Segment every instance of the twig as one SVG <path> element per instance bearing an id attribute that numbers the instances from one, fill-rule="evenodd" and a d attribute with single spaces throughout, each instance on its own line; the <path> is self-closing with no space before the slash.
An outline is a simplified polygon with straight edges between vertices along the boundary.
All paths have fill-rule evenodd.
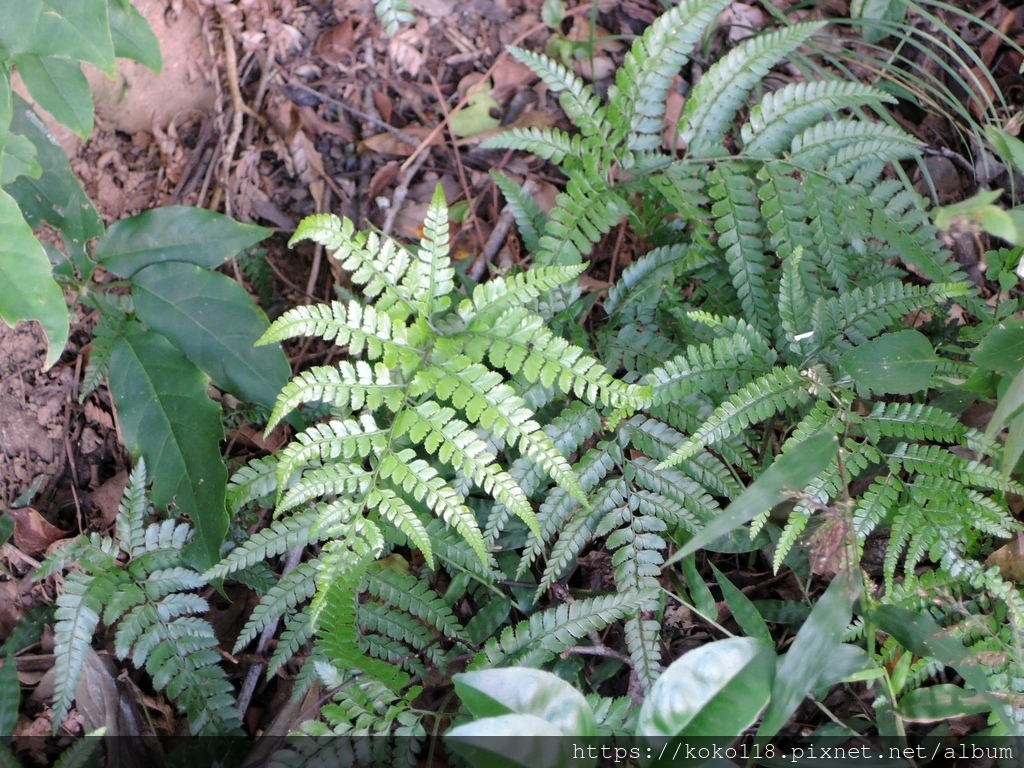
<path id="1" fill-rule="evenodd" d="M 623 654 L 599 644 L 598 646 L 575 646 L 567 648 L 560 654 L 564 658 L 571 654 L 598 656 L 615 659 L 631 668 L 633 667 L 633 663 L 631 659 Z"/>
<path id="2" fill-rule="evenodd" d="M 238 710 L 240 718 L 244 718 L 257 684 L 265 666 L 265 662 L 259 662 L 250 667 L 239 693 L 238 702 Z M 258 655 L 264 654 L 268 645 L 276 633 L 280 620 L 280 616 L 264 628 L 259 638 L 256 649 Z M 282 571 L 282 577 L 298 567 L 304 547 L 297 547 L 289 552 Z"/>
<path id="3" fill-rule="evenodd" d="M 413 164 L 402 171 L 401 180 L 394 192 L 381 232 L 386 236 L 391 234 L 396 216 L 408 193 L 409 187 L 413 179 L 427 159 L 428 154 L 421 154 Z"/>

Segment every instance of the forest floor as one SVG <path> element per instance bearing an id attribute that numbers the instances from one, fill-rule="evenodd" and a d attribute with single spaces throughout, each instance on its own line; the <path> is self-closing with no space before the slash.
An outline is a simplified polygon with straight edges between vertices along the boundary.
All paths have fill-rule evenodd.
<path id="1" fill-rule="evenodd" d="M 139 3 L 160 39 L 165 68 L 158 77 L 133 64 L 124 65 L 116 82 L 96 76 L 97 129 L 86 143 L 53 129 L 107 224 L 160 205 L 203 206 L 275 229 L 259 268 L 234 269 L 272 317 L 294 305 L 330 299 L 339 276 L 329 257 L 313 247 L 288 250 L 284 245 L 300 218 L 318 212 L 334 212 L 406 240 L 415 239 L 433 189 L 440 183 L 460 217 L 453 254 L 475 279 L 522 262 L 524 255 L 489 171 L 498 170 L 529 184 L 542 207 L 550 207 L 561 183 L 558 172 L 537 157 L 479 148 L 482 138 L 510 126 L 566 125 L 561 109 L 529 70 L 503 51 L 510 44 L 559 55 L 605 92 L 631 41 L 663 10 L 658 0 L 611 0 L 572 7 L 556 30 L 542 20 L 542 0 L 413 0 L 417 21 L 388 39 L 368 0 L 145 0 Z M 104 387 L 79 403 L 78 390 L 89 354 L 93 317 L 83 311 L 73 319 L 71 341 L 57 365 L 43 373 L 43 340 L 33 326 L 0 327 L 0 501 L 17 525 L 0 555 L 0 641 L 34 606 L 53 599 L 30 575 L 55 541 L 85 532 L 109 533 L 127 477 L 128 457 L 118 437 L 116 412 Z M 24 702 L 18 735 L 47 735 L 52 728 L 44 701 L 52 657 L 45 636 L 42 645 L 18 659 L 19 679 L 37 696 Z M 614 281 L 640 248 L 622 226 L 599 245 L 584 279 L 587 289 L 599 291 Z M 733 2 L 706 53 L 707 57 L 772 20 L 759 5 Z M 894 116 L 928 147 L 967 154 L 953 127 L 941 118 L 908 110 Z M 927 160 L 939 199 L 945 204 L 971 194 L 974 182 L 960 165 L 940 156 Z M 1008 93 L 1020 87 L 1018 68 L 982 29 L 965 28 Z M 235 419 L 224 447 L 231 461 L 240 462 L 269 449 L 257 427 Z M 978 17 L 1012 35 L 1024 29 L 1022 8 L 992 0 L 976 4 Z M 741 574 L 750 597 L 800 598 L 798 585 L 763 573 Z M 965 266 L 977 266 L 984 244 L 967 232 L 949 239 Z M 294 371 L 322 361 L 327 349 L 300 343 L 287 349 Z M 680 613 L 678 636 L 687 647 L 704 643 L 702 626 Z M 153 718 L 170 726 L 174 715 L 164 700 L 146 695 L 141 698 Z M 846 15 L 847 0 L 828 0 L 799 15 Z M 680 78 L 669 99 L 668 127 L 678 116 L 688 84 Z M 273 690 L 256 697 L 246 724 L 258 730 Z M 596 552 L 580 564 L 598 584 L 609 565 Z M 446 118 L 465 99 L 470 105 L 451 123 Z M 785 12 L 794 2 L 776 0 L 775 6 Z M 800 77 L 798 72 L 782 71 L 779 78 Z M 242 622 L 237 613 L 221 620 Z"/>

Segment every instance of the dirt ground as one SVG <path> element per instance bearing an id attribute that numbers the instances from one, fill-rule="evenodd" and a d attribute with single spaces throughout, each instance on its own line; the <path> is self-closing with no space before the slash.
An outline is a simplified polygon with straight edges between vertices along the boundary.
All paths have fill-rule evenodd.
<path id="1" fill-rule="evenodd" d="M 588 5 L 573 6 L 556 33 L 542 21 L 542 0 L 413 0 L 417 20 L 390 39 L 382 32 L 369 0 L 137 0 L 160 39 L 165 68 L 159 76 L 127 62 L 114 82 L 91 73 L 97 100 L 97 130 L 84 144 L 54 127 L 88 193 L 107 224 L 159 205 L 198 205 L 273 228 L 278 234 L 265 245 L 265 271 L 238 273 L 272 316 L 290 306 L 330 298 L 337 276 L 329 258 L 313 247 L 288 252 L 283 244 L 302 216 L 330 211 L 404 239 L 415 238 L 432 191 L 441 183 L 451 205 L 465 203 L 454 254 L 475 278 L 522 261 L 524 257 L 489 171 L 498 170 L 529 183 L 538 200 L 550 207 L 561 183 L 553 169 L 535 156 L 481 149 L 480 139 L 501 127 L 566 124 L 558 105 L 527 69 L 502 51 L 511 43 L 535 51 L 596 38 L 591 55 L 572 59 L 578 73 L 606 89 L 631 40 L 663 10 L 658 0 L 601 0 L 596 18 Z M 43 373 L 43 337 L 30 325 L 0 329 L 0 488 L 16 527 L 0 558 L 0 640 L 35 605 L 46 599 L 31 582 L 30 572 L 54 541 L 86 531 L 109 531 L 129 463 L 117 435 L 116 415 L 102 386 L 79 403 L 79 390 L 89 350 L 93 317 L 82 311 L 73 320 L 71 340 L 58 365 Z M 636 246 L 621 229 L 599 248 L 585 280 L 599 290 L 628 264 Z M 948 127 L 907 114 L 896 117 L 931 147 L 956 144 Z M 241 460 L 262 447 L 251 425 L 234 424 L 226 448 Z M 756 6 L 735 2 L 723 34 L 769 21 Z M 932 159 L 940 195 L 965 191 L 961 168 Z M 36 685 L 47 672 L 46 643 L 34 662 L 18 665 L 24 686 Z M 469 101 L 474 122 L 447 123 L 446 118 L 461 101 Z M 669 97 L 670 117 L 679 113 L 688 84 L 680 78 Z M 316 349 L 290 348 L 293 367 L 302 369 Z M 970 239 L 962 246 L 964 263 L 978 264 L 977 243 Z M 19 726 L 26 734 L 42 727 L 27 717 Z M 846 3 L 838 0 L 828 9 L 842 14 Z"/>

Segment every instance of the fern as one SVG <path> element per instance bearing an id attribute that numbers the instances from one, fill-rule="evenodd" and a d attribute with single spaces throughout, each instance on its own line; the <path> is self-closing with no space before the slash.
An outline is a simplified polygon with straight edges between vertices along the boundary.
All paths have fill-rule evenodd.
<path id="1" fill-rule="evenodd" d="M 64 591 L 58 598 L 54 631 L 55 661 L 54 728 L 58 728 L 73 700 L 83 668 L 85 653 L 101 620 L 110 628 L 117 627 L 114 646 L 116 655 L 148 673 L 156 690 L 164 690 L 187 716 L 192 734 L 224 734 L 241 730 L 232 688 L 219 664 L 218 642 L 212 626 L 200 616 L 209 610 L 206 601 L 193 592 L 207 582 L 183 562 L 182 549 L 192 535 L 189 526 L 172 522 L 146 524 L 153 511 L 146 496 L 146 464 L 140 460 L 132 473 L 118 512 L 116 523 L 118 541 L 95 538 L 79 546 L 78 569 L 67 574 Z M 44 575 L 62 567 L 49 564 L 41 571 Z"/>

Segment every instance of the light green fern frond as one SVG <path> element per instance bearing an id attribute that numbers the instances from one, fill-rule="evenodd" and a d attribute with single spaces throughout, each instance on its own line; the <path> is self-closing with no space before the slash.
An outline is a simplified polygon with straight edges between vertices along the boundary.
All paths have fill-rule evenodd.
<path id="1" fill-rule="evenodd" d="M 805 22 L 788 26 L 783 29 L 756 36 L 740 44 L 712 66 L 690 93 L 678 129 L 681 140 L 686 143 L 689 156 L 694 157 L 714 156 L 723 152 L 721 145 L 738 109 L 744 104 L 748 94 L 780 60 L 796 49 L 824 26 L 824 22 Z"/>
<path id="2" fill-rule="evenodd" d="M 793 139 L 797 134 L 846 108 L 896 102 L 892 96 L 874 87 L 857 82 L 824 80 L 815 82 L 794 82 L 764 96 L 760 103 L 752 109 L 748 120 L 739 130 L 744 144 L 744 155 L 774 157 L 783 150 L 789 148 Z"/>
<path id="3" fill-rule="evenodd" d="M 608 120 L 620 131 L 612 145 L 616 146 L 624 133 L 627 150 L 642 151 L 655 149 L 659 145 L 666 99 L 672 79 L 682 67 L 710 24 L 728 4 L 728 0 L 684 0 L 656 19 L 630 49 L 616 75 L 616 83 L 609 93 Z"/>

